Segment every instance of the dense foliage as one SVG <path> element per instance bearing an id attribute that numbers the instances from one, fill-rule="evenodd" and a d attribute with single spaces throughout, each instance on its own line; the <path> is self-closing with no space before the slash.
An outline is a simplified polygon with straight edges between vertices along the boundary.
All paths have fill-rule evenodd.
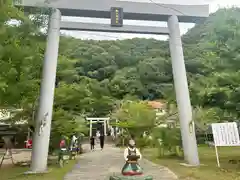
<path id="1" fill-rule="evenodd" d="M 144 131 L 151 131 L 155 126 L 156 122 L 156 118 L 155 111 L 148 104 L 141 102 L 135 102 L 127 101 L 122 103 L 121 107 L 116 110 L 117 111 L 112 114 L 112 119 L 116 119 L 117 121 L 116 126 L 122 128 L 127 131 L 127 132 L 130 136 L 139 137 L 143 134 Z"/>
<path id="2" fill-rule="evenodd" d="M 61 36 L 59 60 L 57 75 L 53 122 L 53 128 L 56 133 L 60 134 L 69 129 L 79 128 L 80 125 L 75 125 L 82 116 L 106 116 L 118 105 L 119 100 L 126 98 L 145 100 L 164 99 L 174 103 L 175 99 L 170 56 L 167 41 L 160 41 L 152 39 L 141 39 L 137 38 L 125 40 L 106 41 L 82 40 Z M 231 9 L 222 9 L 212 15 L 206 20 L 192 29 L 183 37 L 186 66 L 192 103 L 194 107 L 212 108 L 222 113 L 220 119 L 224 120 L 236 118 L 240 115 L 240 58 L 239 54 L 240 46 L 240 24 L 239 20 L 240 9 L 233 8 Z M 1 109 L 10 108 L 22 108 L 21 117 L 28 120 L 31 124 L 38 102 L 40 81 L 42 65 L 44 54 L 46 35 L 39 30 L 39 21 L 35 19 L 31 20 L 20 11 L 3 2 L 0 7 L 0 105 Z M 7 22 L 12 19 L 20 20 L 18 25 L 11 25 Z"/>

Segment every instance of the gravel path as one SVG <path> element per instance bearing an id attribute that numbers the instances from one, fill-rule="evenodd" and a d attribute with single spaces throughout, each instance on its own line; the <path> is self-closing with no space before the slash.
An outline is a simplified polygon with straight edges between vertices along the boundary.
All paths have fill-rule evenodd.
<path id="1" fill-rule="evenodd" d="M 12 155 L 14 163 L 15 163 L 23 161 L 30 161 L 31 157 L 31 150 L 19 149 L 13 149 L 12 152 L 13 154 Z M 5 158 L 3 162 L 2 167 L 9 166 L 13 166 L 10 156 L 5 156 Z M 5 150 L 5 149 L 0 149 L 0 159 L 1 161 L 3 154 L 4 156 Z"/>
<path id="2" fill-rule="evenodd" d="M 65 180 L 109 180 L 109 176 L 113 175 L 114 174 L 120 174 L 121 169 L 124 164 L 123 155 L 123 150 L 121 150 L 110 145 L 106 145 L 104 150 L 97 149 L 91 153 L 88 149 L 88 152 L 82 155 L 81 156 L 78 164 L 76 164 L 72 171 L 67 174 L 64 179 Z M 152 175 L 154 180 L 176 180 L 177 178 L 175 174 L 174 174 L 168 169 L 164 167 L 154 164 L 146 159 L 142 159 L 140 162 L 141 167 L 143 168 L 145 176 L 146 175 Z"/>

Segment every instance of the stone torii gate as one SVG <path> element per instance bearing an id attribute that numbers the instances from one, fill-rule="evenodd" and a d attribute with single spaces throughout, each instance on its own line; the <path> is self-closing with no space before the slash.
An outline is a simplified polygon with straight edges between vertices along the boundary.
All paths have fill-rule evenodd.
<path id="1" fill-rule="evenodd" d="M 195 22 L 200 19 L 206 18 L 209 14 L 209 5 L 192 5 L 170 4 L 165 4 L 149 2 L 135 2 L 128 0 L 47 0 L 15 0 L 15 6 L 19 7 L 23 7 L 26 12 L 37 7 L 49 8 L 54 9 L 49 17 L 49 22 L 47 43 L 44 61 L 38 115 L 36 121 L 36 127 L 41 129 L 41 133 L 36 132 L 33 141 L 33 146 L 31 172 L 44 172 L 47 168 L 47 161 L 52 114 L 57 63 L 59 42 L 60 29 L 81 30 L 88 30 L 110 32 L 122 32 L 156 34 L 169 34 L 169 40 L 176 96 L 178 106 L 181 129 L 182 141 L 185 160 L 191 165 L 200 165 L 199 161 L 194 126 L 192 119 L 192 112 L 187 81 L 182 45 L 179 26 L 179 22 Z M 112 19 L 112 26 L 96 24 L 88 24 L 68 22 L 61 22 L 61 16 L 76 16 L 80 17 L 109 18 L 115 16 L 115 20 Z M 168 28 L 135 26 L 124 26 L 122 23 L 124 15 L 124 19 L 154 21 L 164 21 L 168 22 Z"/>
<path id="2" fill-rule="evenodd" d="M 109 117 L 105 118 L 95 117 L 96 118 L 89 117 L 85 119 L 88 121 L 89 121 L 90 129 L 89 127 L 90 131 L 89 136 L 91 137 L 93 135 L 92 132 L 92 125 L 95 123 L 103 123 L 104 127 L 104 136 L 107 136 L 107 129 L 109 125 L 109 121 L 110 119 Z"/>

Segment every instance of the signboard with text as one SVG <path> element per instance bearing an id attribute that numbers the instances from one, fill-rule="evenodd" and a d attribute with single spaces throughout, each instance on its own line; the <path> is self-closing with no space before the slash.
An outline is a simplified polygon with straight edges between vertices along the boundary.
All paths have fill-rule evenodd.
<path id="1" fill-rule="evenodd" d="M 237 124 L 238 123 L 232 122 L 228 123 L 216 123 L 212 124 L 212 130 L 215 146 L 238 146 L 240 145 L 239 134 Z"/>
<path id="2" fill-rule="evenodd" d="M 112 7 L 111 10 L 111 26 L 116 27 L 122 27 L 123 25 L 123 8 L 117 7 Z"/>
<path id="3" fill-rule="evenodd" d="M 217 147 L 220 146 L 240 146 L 240 142 L 239 137 L 238 127 L 236 122 L 230 122 L 228 123 L 214 123 L 210 126 L 212 126 L 212 130 L 214 141 L 215 150 L 217 162 L 217 166 L 220 167 L 220 163 L 218 151 Z"/>

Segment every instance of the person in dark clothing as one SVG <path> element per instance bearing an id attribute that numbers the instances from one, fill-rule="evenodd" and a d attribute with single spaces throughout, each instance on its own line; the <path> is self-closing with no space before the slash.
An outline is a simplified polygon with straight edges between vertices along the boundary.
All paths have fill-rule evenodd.
<path id="1" fill-rule="evenodd" d="M 91 150 L 94 150 L 95 143 L 95 139 L 93 135 L 90 139 L 90 142 Z"/>
<path id="2" fill-rule="evenodd" d="M 104 140 L 104 135 L 100 135 L 100 146 L 103 151 L 104 146 L 104 142 L 105 138 Z"/>

